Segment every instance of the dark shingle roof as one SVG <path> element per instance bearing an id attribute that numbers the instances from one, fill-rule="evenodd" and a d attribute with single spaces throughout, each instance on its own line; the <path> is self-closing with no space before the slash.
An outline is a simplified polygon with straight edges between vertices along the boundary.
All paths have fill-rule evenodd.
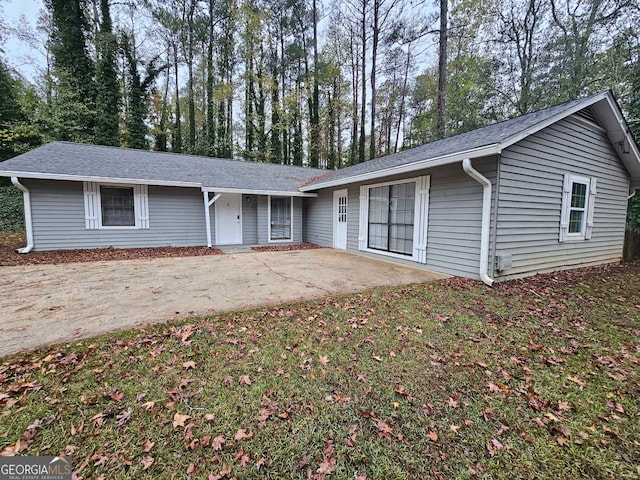
<path id="1" fill-rule="evenodd" d="M 587 107 L 615 101 L 610 92 L 602 92 L 591 96 L 567 102 L 518 117 L 339 170 L 330 171 L 317 169 L 196 156 L 62 142 L 50 143 L 0 164 L 0 176 L 52 178 L 70 177 L 77 180 L 83 178 L 132 180 L 150 184 L 183 184 L 213 190 L 218 189 L 294 193 L 357 181 L 360 176 L 370 177 L 383 176 L 396 168 L 408 170 L 427 168 L 454 160 L 455 156 L 486 147 L 484 154 L 499 145 L 504 147 L 558 119 Z M 622 159 L 634 178 L 640 179 L 640 157 L 634 143 L 633 156 Z M 608 106 L 604 115 L 616 129 L 620 121 Z"/>
<path id="2" fill-rule="evenodd" d="M 184 183 L 196 186 L 249 190 L 296 192 L 297 187 L 326 172 L 325 171 L 308 168 L 188 155 L 156 152 L 64 142 L 52 142 L 0 164 L 0 175 L 4 172 L 22 173 L 27 177 L 29 173 L 46 174 L 54 176 L 95 177 L 101 178 L 146 181 L 151 184 L 158 183 Z"/>
<path id="3" fill-rule="evenodd" d="M 464 152 L 486 146 L 494 145 L 502 142 L 558 115 L 582 104 L 588 106 L 596 96 L 601 96 L 602 92 L 591 96 L 567 102 L 487 126 L 465 133 L 449 137 L 396 153 L 338 170 L 333 171 L 328 175 L 309 184 L 304 190 L 308 190 L 323 184 L 393 168 Z"/>

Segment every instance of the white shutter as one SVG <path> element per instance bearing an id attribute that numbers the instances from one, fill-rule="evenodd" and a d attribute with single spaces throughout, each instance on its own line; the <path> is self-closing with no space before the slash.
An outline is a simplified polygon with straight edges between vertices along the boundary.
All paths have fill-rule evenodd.
<path id="1" fill-rule="evenodd" d="M 590 239 L 592 234 L 593 225 L 593 221 L 595 202 L 595 197 L 597 192 L 596 183 L 596 178 L 590 178 L 589 196 L 587 206 L 587 220 L 585 232 L 585 239 Z"/>
<path id="2" fill-rule="evenodd" d="M 148 189 L 147 185 L 134 185 L 134 200 L 135 222 L 136 228 L 143 229 L 149 229 L 149 219 L 148 196 Z"/>
<path id="3" fill-rule="evenodd" d="M 416 194 L 415 205 L 414 222 L 413 257 L 416 262 L 426 264 L 427 231 L 428 229 L 428 210 L 429 200 L 430 176 L 420 176 L 416 183 Z"/>
<path id="4" fill-rule="evenodd" d="M 359 251 L 365 251 L 367 244 L 368 222 L 368 186 L 360 186 L 360 207 L 359 230 Z"/>
<path id="5" fill-rule="evenodd" d="M 97 183 L 93 182 L 83 182 L 84 205 L 85 209 L 85 229 L 99 229 L 99 212 L 100 208 L 99 199 L 99 187 Z"/>
<path id="6" fill-rule="evenodd" d="M 567 173 L 564 176 L 564 181 L 562 199 L 562 204 L 560 224 L 560 230 L 559 241 L 562 242 L 566 241 L 569 225 L 569 216 L 571 197 L 571 175 Z"/>

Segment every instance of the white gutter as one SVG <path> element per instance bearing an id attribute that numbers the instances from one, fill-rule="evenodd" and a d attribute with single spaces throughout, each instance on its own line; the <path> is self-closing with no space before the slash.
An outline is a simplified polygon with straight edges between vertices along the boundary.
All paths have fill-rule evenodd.
<path id="1" fill-rule="evenodd" d="M 488 271 L 488 265 L 490 242 L 490 229 L 491 207 L 492 185 L 490 181 L 476 170 L 472 167 L 471 160 L 467 158 L 462 161 L 462 167 L 464 172 L 483 186 L 483 196 L 482 209 L 481 228 L 480 259 L 479 274 L 482 281 L 490 287 L 494 282 L 494 279 L 489 276 Z"/>
<path id="2" fill-rule="evenodd" d="M 242 194 L 265 195 L 289 197 L 306 197 L 313 198 L 318 196 L 318 193 L 306 193 L 299 191 L 289 191 L 267 190 L 240 188 L 216 187 L 208 186 L 204 186 L 200 188 L 204 192 L 208 192 L 212 193 L 216 192 L 223 193 L 238 193 Z"/>
<path id="3" fill-rule="evenodd" d="M 16 250 L 17 252 L 23 254 L 29 253 L 34 248 L 32 225 L 32 220 L 30 198 L 30 192 L 15 176 L 11 178 L 11 183 L 23 192 L 25 225 L 26 239 L 27 243 L 25 247 Z"/>
<path id="4" fill-rule="evenodd" d="M 161 186 L 192 187 L 200 187 L 203 185 L 199 182 L 185 182 L 147 179 L 126 178 L 95 176 L 86 176 L 80 175 L 28 172 L 5 170 L 0 170 L 0 176 L 11 177 L 16 177 L 36 179 L 71 181 L 84 181 L 102 183 L 125 184 L 135 184 Z"/>

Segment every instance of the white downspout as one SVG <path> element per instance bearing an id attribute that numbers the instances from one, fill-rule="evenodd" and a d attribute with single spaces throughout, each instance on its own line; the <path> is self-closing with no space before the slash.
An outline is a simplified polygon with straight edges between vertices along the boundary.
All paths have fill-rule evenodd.
<path id="1" fill-rule="evenodd" d="M 479 275 L 482 281 L 490 287 L 494 282 L 494 279 L 489 276 L 488 271 L 488 265 L 490 242 L 491 196 L 492 198 L 492 185 L 490 181 L 476 170 L 473 167 L 470 159 L 463 159 L 462 166 L 464 172 L 483 186 L 483 198 L 482 207 L 481 230 L 480 257 Z"/>
<path id="2" fill-rule="evenodd" d="M 30 199 L 30 191 L 21 183 L 17 177 L 11 177 L 11 183 L 23 192 L 25 229 L 27 243 L 25 247 L 17 249 L 17 252 L 23 254 L 29 253 L 34 248 L 32 225 L 32 219 Z"/>

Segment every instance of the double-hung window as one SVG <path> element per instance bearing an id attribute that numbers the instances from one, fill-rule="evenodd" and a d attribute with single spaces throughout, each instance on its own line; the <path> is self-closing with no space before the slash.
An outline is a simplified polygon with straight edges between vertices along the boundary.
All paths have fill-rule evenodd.
<path id="1" fill-rule="evenodd" d="M 102 226 L 113 227 L 118 226 L 127 227 L 135 227 L 135 219 L 134 196 L 133 187 L 119 187 L 102 185 L 100 188 L 100 195 Z"/>
<path id="2" fill-rule="evenodd" d="M 145 185 L 133 185 L 101 184 L 93 182 L 84 182 L 83 188 L 85 212 L 85 228 L 90 230 L 105 229 L 149 229 L 148 187 Z"/>
<path id="3" fill-rule="evenodd" d="M 588 177 L 571 174 L 565 174 L 564 180 L 561 219 L 560 240 L 562 242 L 576 240 L 581 240 L 590 239 L 592 231 L 596 189 L 596 179 L 592 177 Z"/>

